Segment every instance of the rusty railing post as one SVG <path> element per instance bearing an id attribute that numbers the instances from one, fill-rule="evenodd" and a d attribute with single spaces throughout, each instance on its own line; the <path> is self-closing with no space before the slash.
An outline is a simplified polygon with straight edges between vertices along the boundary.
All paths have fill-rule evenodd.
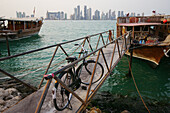
<path id="1" fill-rule="evenodd" d="M 101 48 L 101 52 L 105 63 L 108 71 L 109 73 L 110 70 L 108 66 L 107 62 L 102 49 Z"/>
<path id="2" fill-rule="evenodd" d="M 6 43 L 8 52 L 8 56 L 10 56 L 10 49 L 8 40 L 8 36 L 6 36 Z M 7 34 L 6 33 L 6 35 L 7 35 Z"/>
<path id="3" fill-rule="evenodd" d="M 102 39 L 103 44 L 105 47 L 105 44 L 102 33 L 100 33 L 100 35 Z"/>
<path id="4" fill-rule="evenodd" d="M 86 41 L 86 37 L 83 42 L 83 45 L 82 46 L 84 47 Z M 80 58 L 81 54 L 80 53 L 78 58 Z M 82 52 L 83 48 L 82 50 L 82 47 L 80 52 Z"/>
<path id="5" fill-rule="evenodd" d="M 112 37 L 112 33 L 110 29 L 109 32 L 109 41 L 112 42 L 113 41 Z"/>
<path id="6" fill-rule="evenodd" d="M 58 46 L 57 46 L 50 61 L 46 70 L 44 74 L 45 75 L 46 75 L 51 65 L 55 55 L 58 49 Z M 44 75 L 40 83 L 38 88 L 40 89 L 41 86 L 44 80 Z"/>
<path id="7" fill-rule="evenodd" d="M 59 46 L 68 58 L 68 56 L 69 56 L 66 51 L 65 51 L 61 45 L 59 45 Z"/>
<path id="8" fill-rule="evenodd" d="M 99 57 L 101 49 L 100 51 L 99 49 L 98 54 L 96 60 L 95 65 L 93 69 L 93 70 L 90 83 L 88 89 L 86 96 L 85 103 L 87 103 L 88 98 L 90 90 L 91 90 L 91 87 L 94 76 L 96 68 L 96 67 Z"/>
<path id="9" fill-rule="evenodd" d="M 113 49 L 112 57 L 111 58 L 110 69 L 111 69 L 112 64 L 115 52 L 116 46 L 116 42 Z"/>
<path id="10" fill-rule="evenodd" d="M 87 37 L 87 41 L 92 52 L 93 52 L 93 50 L 90 43 L 89 38 L 91 37 Z"/>
<path id="11" fill-rule="evenodd" d="M 48 90 L 50 86 L 52 79 L 48 79 L 50 80 L 47 80 L 47 82 L 45 86 L 45 88 L 41 96 L 38 104 L 36 109 L 35 113 L 40 113 L 42 105 L 43 105 L 45 98 L 48 92 Z"/>
<path id="12" fill-rule="evenodd" d="M 100 34 L 97 42 L 96 48 L 97 50 L 98 46 L 100 39 Z"/>
<path id="13" fill-rule="evenodd" d="M 117 45 L 119 56 L 119 58 L 121 58 L 119 46 L 118 39 L 115 40 Z"/>

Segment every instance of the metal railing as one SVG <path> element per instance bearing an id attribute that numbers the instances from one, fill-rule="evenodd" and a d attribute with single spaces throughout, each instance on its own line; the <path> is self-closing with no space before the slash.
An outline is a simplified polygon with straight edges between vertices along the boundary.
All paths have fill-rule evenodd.
<path id="1" fill-rule="evenodd" d="M 60 49 L 65 56 L 65 58 L 62 60 L 65 61 L 66 57 L 70 56 L 80 49 L 81 52 L 82 50 L 80 46 L 85 46 L 88 46 L 91 52 L 87 55 L 83 57 L 82 58 L 80 54 L 78 60 L 75 61 L 61 68 L 54 72 L 52 73 L 55 75 L 54 78 L 56 80 L 67 90 L 73 94 L 78 100 L 82 102 L 82 104 L 78 110 L 78 112 L 83 111 L 86 107 L 91 99 L 95 94 L 100 87 L 110 74 L 111 72 L 120 60 L 124 54 L 127 49 L 129 48 L 131 41 L 131 32 L 129 32 L 117 38 L 114 38 L 114 30 L 111 30 L 91 35 L 81 38 L 57 44 L 45 47 L 38 49 L 33 50 L 19 54 L 2 58 L 0 58 L 0 62 L 5 60 L 10 59 L 21 56 L 34 53 L 40 51 L 55 47 L 55 49 L 52 56 L 50 61 L 45 71 L 44 75 L 46 75 L 47 74 L 58 51 L 60 47 Z M 90 92 L 92 84 L 94 73 L 92 75 L 91 81 L 89 86 L 88 87 L 88 88 L 85 100 L 84 100 L 79 96 L 71 89 L 64 84 L 57 76 L 60 73 L 65 70 L 81 61 L 87 57 L 96 55 L 97 54 L 96 60 L 96 64 L 98 60 L 101 53 L 105 65 L 107 70 L 107 72 L 105 75 L 97 85 L 94 90 L 93 92 Z M 44 90 L 42 94 L 39 102 L 35 112 L 38 113 L 40 112 L 42 106 L 46 96 L 52 80 L 50 79 L 51 80 L 47 80 Z M 103 49 L 112 44 L 113 44 L 114 44 L 112 55 L 111 57 L 110 66 L 109 65 L 107 62 L 107 60 L 103 51 Z M 69 54 L 65 49 L 63 46 L 66 44 L 79 42 L 81 41 L 79 48 L 78 46 L 73 52 Z M 0 72 L 4 73 L 6 75 L 28 87 L 33 89 L 36 90 L 30 85 L 29 84 L 17 79 L 17 77 L 13 76 L 10 74 L 1 69 L 0 68 Z M 113 64 L 113 60 L 116 53 L 118 53 L 119 58 Z M 43 75 L 41 75 L 42 79 L 38 87 L 39 88 L 41 88 L 43 83 L 44 79 Z M 95 67 L 94 66 L 93 72 L 95 71 Z M 96 40 L 94 41 L 92 39 L 92 38 Z M 92 43 L 91 42 L 92 40 L 94 42 Z M 94 44 L 93 44 L 95 42 L 98 42 Z M 62 62 L 63 61 L 59 62 L 62 63 Z M 117 52 L 116 50 L 117 47 Z"/>
<path id="2" fill-rule="evenodd" d="M 141 16 L 127 17 L 121 17 L 117 18 L 117 23 L 141 23 L 145 22 L 156 23 L 154 22 L 158 23 L 156 22 L 162 23 L 160 22 L 164 20 L 162 19 L 168 19 L 169 21 L 170 15 L 167 15 L 163 16 L 165 15 L 161 15 L 159 16 Z"/>
<path id="3" fill-rule="evenodd" d="M 79 41 L 82 41 L 81 45 L 85 46 L 86 41 L 87 42 L 89 47 L 90 47 L 90 50 L 93 51 L 99 47 L 99 41 L 102 40 L 103 45 L 107 44 L 108 43 L 108 39 L 112 37 L 113 39 L 114 34 L 114 30 L 110 30 L 108 31 L 107 31 L 95 34 L 80 38 L 69 41 L 64 42 L 53 45 L 52 45 L 45 47 L 29 51 L 18 54 L 5 57 L 0 58 L 0 62 L 22 56 L 30 54 L 32 54 L 55 47 L 56 48 L 50 61 L 48 65 L 44 74 L 47 74 L 49 70 L 49 69 L 52 65 L 53 59 L 54 61 L 54 57 L 56 54 L 58 49 L 60 48 L 63 53 L 64 53 L 66 57 L 69 56 L 70 56 L 76 52 L 79 48 L 77 48 L 69 55 L 68 51 L 67 53 L 66 50 L 62 47 L 65 45 L 71 43 L 79 43 Z M 16 80 L 16 81 L 21 83 L 27 87 L 32 89 L 35 90 L 36 90 L 35 86 L 31 86 L 30 84 L 25 82 L 14 76 L 15 74 L 14 75 L 9 73 L 10 72 L 7 72 L 1 68 L 0 71 L 0 72 L 9 77 Z M 90 39 L 96 39 L 96 36 L 100 36 L 98 38 L 98 42 L 96 46 L 92 48 L 92 44 L 90 43 Z M 54 68 L 60 64 L 61 64 L 65 61 L 65 57 L 63 60 L 62 58 L 62 61 L 57 64 L 54 65 Z M 43 78 L 40 83 L 38 87 L 38 89 L 40 88 L 43 82 L 44 78 Z M 104 35 L 106 35 L 109 34 L 109 36 L 105 38 L 105 44 L 104 41 Z M 39 67 L 38 70 L 39 71 L 42 67 Z M 33 72 L 29 72 L 30 73 L 24 75 L 28 76 L 27 75 Z M 39 76 L 43 77 L 43 75 L 38 76 L 41 77 Z M 45 67 L 44 65 L 43 67 Z M 37 72 L 36 70 L 35 72 Z M 80 56 L 79 57 L 80 59 Z"/>
<path id="4" fill-rule="evenodd" d="M 109 35 L 107 41 L 110 40 L 110 42 L 105 44 L 104 40 L 103 42 L 103 46 L 95 50 L 92 50 L 92 52 L 85 56 L 65 66 L 57 71 L 52 74 L 54 74 L 54 78 L 58 83 L 75 96 L 78 100 L 82 102 L 82 104 L 78 110 L 76 111 L 78 112 L 82 112 L 86 108 L 89 103 L 91 99 L 95 94 L 97 91 L 102 85 L 107 78 L 111 73 L 111 72 L 118 63 L 122 57 L 125 53 L 126 51 L 130 46 L 130 39 L 131 35 L 129 34 L 132 32 L 129 32 L 118 38 L 113 40 L 112 40 Z M 76 64 L 86 58 L 96 53 L 97 53 L 96 61 L 91 78 L 90 84 L 89 84 L 85 100 L 84 100 L 77 94 L 71 89 L 62 82 L 56 75 Z M 95 67 L 98 61 L 100 54 L 102 54 L 102 57 L 105 65 L 107 69 L 107 72 L 101 80 L 97 85 L 94 90 L 93 92 L 90 92 L 92 84 L 93 76 L 94 78 Z M 51 80 L 47 80 L 47 82 L 37 107 L 35 113 L 39 113 L 40 111 L 46 96 L 50 85 L 52 80 L 50 79 Z M 114 44 L 113 51 L 111 59 L 110 66 L 108 64 L 106 60 L 105 55 L 103 51 L 103 49 L 107 47 L 108 45 L 112 45 L 110 44 Z M 116 46 L 117 46 L 119 57 L 113 65 L 113 59 L 116 52 L 115 51 Z M 83 42 L 89 38 L 88 36 L 87 38 L 85 38 Z M 121 49 L 120 46 L 119 41 L 121 41 Z M 89 45 L 90 47 L 90 45 L 89 41 L 87 41 Z M 81 44 L 84 45 L 84 43 Z"/>

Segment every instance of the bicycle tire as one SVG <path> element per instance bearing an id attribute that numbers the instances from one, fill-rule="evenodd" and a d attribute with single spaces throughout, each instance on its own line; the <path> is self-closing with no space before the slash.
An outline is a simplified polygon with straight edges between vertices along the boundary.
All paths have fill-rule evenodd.
<path id="1" fill-rule="evenodd" d="M 72 93 L 69 92 L 57 82 L 56 84 L 55 82 L 55 86 L 53 90 L 53 99 L 54 107 L 59 111 L 61 111 L 65 109 L 69 104 L 72 97 Z M 71 84 L 72 84 L 73 80 L 73 79 L 70 73 L 65 71 L 61 73 L 58 78 L 68 86 Z M 64 101 L 66 102 L 63 102 Z"/>
<path id="2" fill-rule="evenodd" d="M 95 63 L 97 61 L 92 60 L 87 60 L 85 64 L 82 63 L 77 69 L 76 71 L 76 75 L 79 75 L 81 80 L 81 83 L 87 85 L 91 84 L 90 83 L 91 77 Z M 98 62 L 97 62 L 96 69 L 92 83 L 93 84 L 97 82 L 102 78 L 104 71 L 104 69 L 102 65 Z M 84 71 L 85 70 L 87 71 Z"/>

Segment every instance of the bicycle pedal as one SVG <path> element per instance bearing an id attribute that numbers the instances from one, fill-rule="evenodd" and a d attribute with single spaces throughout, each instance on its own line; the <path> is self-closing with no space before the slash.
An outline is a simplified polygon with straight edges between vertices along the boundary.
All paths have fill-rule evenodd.
<path id="1" fill-rule="evenodd" d="M 82 86 L 80 87 L 84 90 L 87 90 L 87 87 L 86 86 Z"/>

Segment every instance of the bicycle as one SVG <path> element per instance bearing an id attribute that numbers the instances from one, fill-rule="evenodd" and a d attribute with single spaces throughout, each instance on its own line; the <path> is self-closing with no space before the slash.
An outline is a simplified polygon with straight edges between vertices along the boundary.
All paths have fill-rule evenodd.
<path id="1" fill-rule="evenodd" d="M 96 61 L 92 60 L 89 60 L 83 59 L 83 63 L 79 65 L 77 69 L 75 69 L 75 66 L 71 67 L 68 69 L 60 73 L 61 74 L 57 77 L 64 83 L 74 91 L 78 89 L 81 85 L 81 83 L 85 85 L 89 85 L 89 84 L 93 70 L 94 64 L 95 66 Z M 69 92 L 56 81 L 55 84 L 55 86 L 53 90 L 53 101 L 55 108 L 59 111 L 61 111 L 65 109 L 66 108 L 72 109 L 72 107 L 70 103 L 72 97 L 72 93 Z M 102 65 L 98 62 L 97 61 L 96 69 L 92 83 L 93 84 L 97 82 L 102 78 L 104 71 L 104 69 Z M 69 64 L 69 62 L 73 62 L 78 59 L 75 57 L 67 57 L 66 59 Z M 82 50 L 83 51 L 78 54 L 83 54 L 83 57 L 87 55 L 88 53 L 88 51 L 82 46 Z M 67 106 L 70 105 L 70 108 Z M 77 45 L 79 44 L 74 44 Z"/>

